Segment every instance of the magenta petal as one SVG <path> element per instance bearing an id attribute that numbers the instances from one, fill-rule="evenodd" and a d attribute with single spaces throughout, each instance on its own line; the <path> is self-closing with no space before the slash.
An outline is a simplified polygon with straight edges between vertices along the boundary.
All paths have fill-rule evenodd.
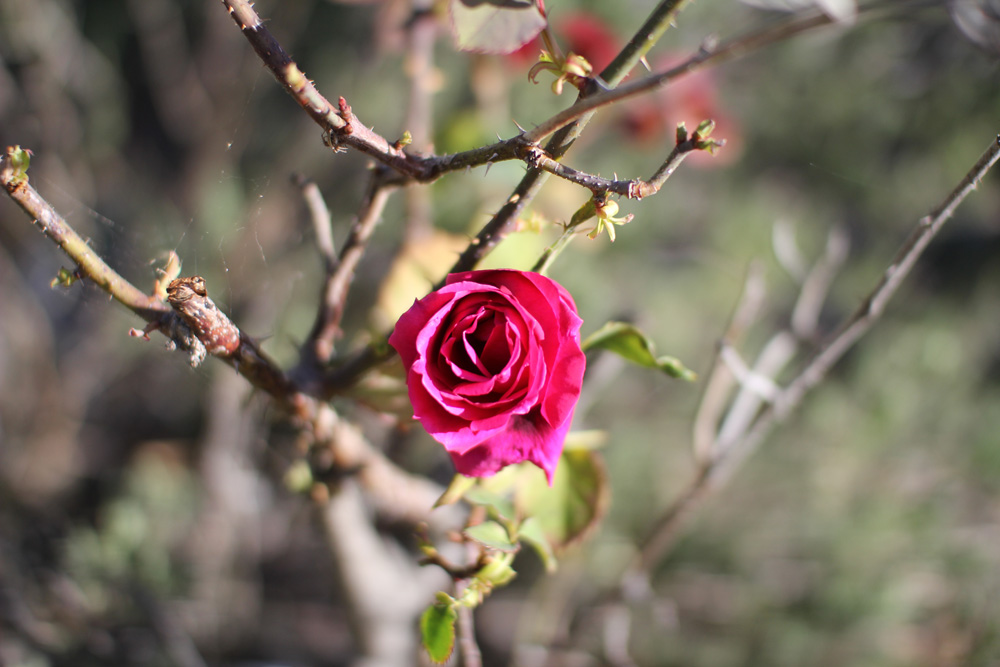
<path id="1" fill-rule="evenodd" d="M 464 452 L 449 452 L 458 473 L 472 477 L 487 477 L 493 475 L 506 466 L 527 460 L 542 469 L 550 486 L 572 421 L 572 414 L 561 424 L 554 427 L 544 420 L 536 410 L 527 415 L 512 417 L 507 429 Z"/>

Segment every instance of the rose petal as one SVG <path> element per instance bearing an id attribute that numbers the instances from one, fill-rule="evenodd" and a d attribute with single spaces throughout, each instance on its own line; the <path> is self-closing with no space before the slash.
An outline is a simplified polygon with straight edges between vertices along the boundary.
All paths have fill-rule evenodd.
<path id="1" fill-rule="evenodd" d="M 492 476 L 505 466 L 527 460 L 542 469 L 550 486 L 561 454 L 564 442 L 572 421 L 572 413 L 561 425 L 553 426 L 545 421 L 536 410 L 527 415 L 513 418 L 503 433 L 492 437 L 461 453 L 452 452 L 451 457 L 458 472 L 466 476 L 479 477 Z"/>

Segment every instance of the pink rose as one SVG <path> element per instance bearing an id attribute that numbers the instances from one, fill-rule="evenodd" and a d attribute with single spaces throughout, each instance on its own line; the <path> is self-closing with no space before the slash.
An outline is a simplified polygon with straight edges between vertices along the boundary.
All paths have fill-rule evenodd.
<path id="1" fill-rule="evenodd" d="M 507 270 L 483 270 L 448 275 L 445 287 L 419 300 L 399 319 L 388 342 L 398 351 L 406 370 L 409 395 L 417 421 L 448 450 L 459 473 L 469 476 L 491 476 L 505 466 L 527 460 L 544 470 L 550 485 L 579 396 L 586 362 L 580 347 L 579 329 L 582 322 L 570 294 L 555 281 L 536 273 Z"/>

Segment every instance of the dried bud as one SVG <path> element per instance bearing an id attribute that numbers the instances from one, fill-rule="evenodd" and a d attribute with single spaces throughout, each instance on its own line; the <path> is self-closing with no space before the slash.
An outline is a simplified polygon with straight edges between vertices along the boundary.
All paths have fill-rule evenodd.
<path id="1" fill-rule="evenodd" d="M 240 333 L 238 329 L 207 295 L 205 280 L 199 276 L 174 279 L 167 287 L 167 301 L 196 336 L 204 345 L 208 353 L 220 356 L 231 356 L 238 350 L 240 343 Z"/>

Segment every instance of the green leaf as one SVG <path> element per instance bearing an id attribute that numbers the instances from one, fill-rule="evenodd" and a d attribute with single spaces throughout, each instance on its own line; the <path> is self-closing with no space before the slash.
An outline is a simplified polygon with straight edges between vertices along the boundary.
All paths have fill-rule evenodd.
<path id="1" fill-rule="evenodd" d="M 464 498 L 471 503 L 484 506 L 490 509 L 497 515 L 502 518 L 510 520 L 516 518 L 516 512 L 513 503 L 508 499 L 502 495 L 477 486 L 470 489 L 465 493 Z"/>
<path id="2" fill-rule="evenodd" d="M 520 540 L 527 543 L 534 548 L 543 562 L 547 572 L 552 573 L 556 571 L 557 567 L 557 561 L 552 546 L 547 538 L 540 522 L 533 517 L 525 520 L 519 527 L 518 536 Z"/>
<path id="3" fill-rule="evenodd" d="M 609 498 L 609 487 L 603 460 L 598 452 L 591 450 L 578 449 L 564 451 L 555 474 L 552 487 L 547 487 L 543 476 L 536 476 L 534 483 L 521 485 L 515 496 L 518 507 L 525 516 L 535 517 L 556 553 L 580 541 L 596 527 L 606 511 Z"/>
<path id="4" fill-rule="evenodd" d="M 480 482 L 493 493 L 513 492 L 514 504 L 520 516 L 535 517 L 552 550 L 556 553 L 581 540 L 595 528 L 606 511 L 609 497 L 609 488 L 603 461 L 598 451 L 584 448 L 564 448 L 550 489 L 543 473 L 530 463 L 510 466 L 493 477 Z M 524 527 L 531 520 L 526 518 L 518 535 L 523 537 Z M 536 535 L 529 524 L 528 534 L 533 540 Z"/>
<path id="5" fill-rule="evenodd" d="M 476 579 L 486 585 L 485 592 L 508 583 L 517 575 L 511 566 L 512 556 L 503 556 L 505 557 L 493 558 L 476 573 Z"/>
<path id="6" fill-rule="evenodd" d="M 574 213 L 568 225 L 569 228 L 573 228 L 583 223 L 597 215 L 597 209 L 593 197 L 586 202 L 576 211 Z"/>
<path id="7" fill-rule="evenodd" d="M 27 171 L 29 167 L 32 151 L 27 149 L 22 149 L 19 145 L 9 147 L 4 158 L 10 161 L 13 171 L 10 181 L 11 185 L 16 185 L 28 181 Z"/>
<path id="8" fill-rule="evenodd" d="M 455 642 L 455 625 L 457 618 L 457 612 L 453 605 L 435 604 L 428 608 L 421 616 L 420 627 L 423 644 L 433 662 L 437 664 L 443 664 L 449 659 L 453 651 Z"/>
<path id="9" fill-rule="evenodd" d="M 459 49 L 484 53 L 505 54 L 516 50 L 536 37 L 547 24 L 545 17 L 541 14 L 534 0 L 449 0 L 453 36 Z"/>
<path id="10" fill-rule="evenodd" d="M 688 381 L 697 380 L 697 375 L 676 358 L 668 356 L 655 356 L 654 344 L 636 326 L 622 322 L 609 322 L 588 337 L 582 344 L 583 350 L 596 349 L 605 349 L 613 352 L 632 362 L 644 367 L 658 369 L 670 376 Z"/>
<path id="11" fill-rule="evenodd" d="M 506 552 L 511 552 L 517 549 L 516 543 L 512 541 L 506 529 L 502 525 L 495 521 L 489 520 L 477 525 L 466 528 L 463 532 L 469 538 L 485 546 Z"/>

